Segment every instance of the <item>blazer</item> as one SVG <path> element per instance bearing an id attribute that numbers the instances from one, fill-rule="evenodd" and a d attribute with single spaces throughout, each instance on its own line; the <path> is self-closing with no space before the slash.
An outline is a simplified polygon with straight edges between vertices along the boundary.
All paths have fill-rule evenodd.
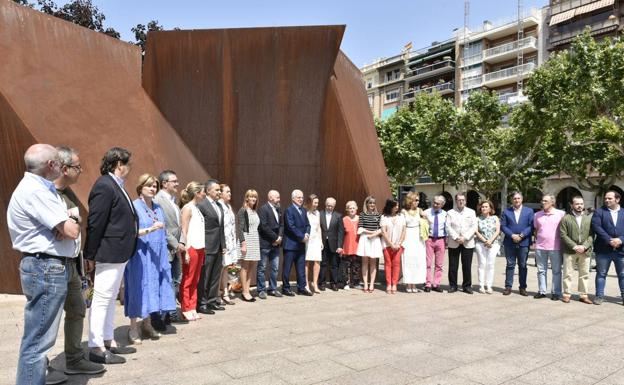
<path id="1" fill-rule="evenodd" d="M 260 237 L 260 249 L 270 249 L 275 246 L 272 245 L 279 237 L 283 238 L 284 228 L 284 223 L 280 207 L 276 208 L 278 215 L 278 220 L 276 220 L 272 207 L 268 202 L 261 206 L 258 212 L 260 223 L 258 230 Z"/>
<path id="2" fill-rule="evenodd" d="M 212 204 L 210 202 L 208 197 L 196 205 L 197 207 L 204 217 L 205 233 L 205 255 L 221 255 L 222 251 L 226 248 L 224 225 L 224 212 L 223 208 L 219 202 L 215 202 L 220 212 L 220 219 Z"/>
<path id="3" fill-rule="evenodd" d="M 591 225 L 592 215 L 582 215 L 580 230 L 575 217 L 576 216 L 570 214 L 566 214 L 561 221 L 560 226 L 560 230 L 561 244 L 563 252 L 567 254 L 575 254 L 574 247 L 579 245 L 585 247 L 586 251 L 591 250 L 593 243 L 593 232 L 591 229 Z"/>
<path id="4" fill-rule="evenodd" d="M 465 206 L 461 213 L 455 209 L 452 209 L 447 212 L 445 227 L 447 236 L 447 244 L 448 248 L 457 248 L 461 245 L 455 240 L 463 235 L 465 241 L 463 245 L 466 248 L 475 248 L 475 235 L 478 225 L 475 211 Z"/>
<path id="5" fill-rule="evenodd" d="M 99 177 L 93 186 L 88 199 L 89 214 L 87 220 L 87 227 L 85 245 L 83 253 L 85 259 L 106 263 L 123 263 L 129 260 L 134 254 L 137 246 L 138 226 L 138 218 L 132 205 L 127 196 L 111 175 L 106 174 Z"/>
<path id="6" fill-rule="evenodd" d="M 517 245 L 523 247 L 529 247 L 532 241 L 531 236 L 533 229 L 533 222 L 534 214 L 533 210 L 523 205 L 518 222 L 516 222 L 513 206 L 504 209 L 501 215 L 501 230 L 505 235 L 503 244 L 508 247 Z M 512 241 L 512 234 L 523 234 L 523 239 L 517 244 Z"/>
<path id="7" fill-rule="evenodd" d="M 333 253 L 335 253 L 337 248 L 342 248 L 345 230 L 341 214 L 334 211 L 332 212 L 330 222 L 328 225 L 326 222 L 326 211 L 320 211 L 320 223 L 324 248 L 325 246 Z"/>
<path id="8" fill-rule="evenodd" d="M 167 245 L 171 260 L 177 250 L 179 242 L 186 243 L 183 236 L 178 218 L 180 215 L 180 210 L 178 206 L 174 204 L 164 192 L 161 189 L 154 198 L 154 202 L 158 204 L 162 209 L 164 214 Z"/>
<path id="9" fill-rule="evenodd" d="M 283 249 L 293 251 L 305 251 L 306 244 L 303 240 L 306 234 L 310 234 L 311 227 L 304 208 L 299 208 L 293 204 L 287 208 L 284 214 L 284 238 Z"/>
<path id="10" fill-rule="evenodd" d="M 624 254 L 624 250 L 622 246 L 614 250 L 612 246 L 609 244 L 610 238 L 620 238 L 624 243 L 624 213 L 623 208 L 621 208 L 616 221 L 617 225 L 614 225 L 612 219 L 609 209 L 605 206 L 597 209 L 593 214 L 591 222 L 591 228 L 595 234 L 594 245 L 594 251 L 597 253 L 611 253 L 615 251 L 619 254 Z"/>

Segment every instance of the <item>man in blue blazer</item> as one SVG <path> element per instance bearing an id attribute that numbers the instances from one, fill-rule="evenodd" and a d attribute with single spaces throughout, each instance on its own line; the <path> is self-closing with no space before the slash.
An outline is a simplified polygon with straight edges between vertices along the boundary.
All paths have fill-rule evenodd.
<path id="1" fill-rule="evenodd" d="M 299 190 L 293 190 L 291 197 L 293 204 L 287 208 L 284 214 L 284 241 L 283 245 L 284 255 L 284 259 L 282 279 L 282 293 L 287 296 L 293 296 L 290 286 L 289 279 L 291 268 L 294 262 L 297 275 L 297 285 L 298 293 L 304 295 L 310 296 L 313 294 L 306 288 L 305 265 L 305 251 L 311 228 L 307 216 L 306 210 L 302 207 L 303 201 L 303 192 Z"/>
<path id="2" fill-rule="evenodd" d="M 516 263 L 518 264 L 519 270 L 519 294 L 523 296 L 527 296 L 527 260 L 533 227 L 533 219 L 534 215 L 533 210 L 522 205 L 523 201 L 523 195 L 519 192 L 514 192 L 512 196 L 512 206 L 505 209 L 501 215 L 501 230 L 505 234 L 504 243 L 505 256 L 507 261 L 506 268 L 506 274 L 504 295 L 510 295 L 513 284 L 513 278 Z"/>
<path id="3" fill-rule="evenodd" d="M 624 306 L 624 250 L 623 246 L 624 238 L 624 212 L 621 211 L 619 202 L 621 197 L 618 192 L 610 190 L 604 196 L 604 206 L 597 209 L 593 215 L 591 223 L 591 227 L 595 234 L 594 249 L 596 256 L 596 276 L 595 280 L 596 292 L 596 296 L 593 303 L 597 305 L 603 304 L 604 290 L 606 282 L 606 277 L 612 261 L 614 263 Z"/>

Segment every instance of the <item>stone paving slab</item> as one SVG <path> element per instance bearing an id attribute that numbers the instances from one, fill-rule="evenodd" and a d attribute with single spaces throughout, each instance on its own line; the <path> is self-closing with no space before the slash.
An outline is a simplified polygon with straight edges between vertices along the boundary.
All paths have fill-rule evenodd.
<path id="1" fill-rule="evenodd" d="M 249 303 L 238 302 L 225 311 L 190 324 L 176 326 L 157 341 L 144 341 L 136 354 L 127 356 L 127 364 L 109 366 L 106 373 L 96 376 L 70 376 L 69 384 L 230 384 L 234 385 L 251 384 L 429 384 L 446 385 L 497 384 L 516 385 L 539 384 L 583 384 L 624 385 L 624 312 L 613 270 L 607 281 L 608 301 L 601 306 L 586 305 L 574 300 L 568 304 L 519 296 L 516 292 L 507 298 L 501 295 L 504 278 L 504 258 L 497 258 L 495 282 L 497 290 L 494 294 L 424 293 L 387 295 L 380 284 L 372 295 L 357 290 L 333 292 L 328 290 L 313 297 L 275 298 Z M 0 295 L 0 355 L 0 384 L 10 384 L 14 381 L 23 322 L 23 296 Z M 49 356 L 55 368 L 64 368 L 62 327 L 57 342 Z M 116 316 L 116 335 L 120 343 L 126 343 L 128 324 L 119 305 Z M 529 266 L 529 293 L 534 294 L 536 287 L 536 269 Z M 477 281 L 475 260 L 473 282 Z M 593 272 L 589 288 L 593 292 Z"/>

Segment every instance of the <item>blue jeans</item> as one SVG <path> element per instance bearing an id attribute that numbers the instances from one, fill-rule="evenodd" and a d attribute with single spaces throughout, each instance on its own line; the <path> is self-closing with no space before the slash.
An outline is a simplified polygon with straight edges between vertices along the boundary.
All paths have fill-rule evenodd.
<path id="1" fill-rule="evenodd" d="M 270 267 L 269 276 L 269 291 L 271 292 L 277 290 L 277 277 L 279 266 L 279 247 L 273 247 L 269 249 L 260 249 L 261 258 L 257 266 L 257 293 L 266 291 L 266 279 L 265 270 L 268 262 Z"/>
<path id="2" fill-rule="evenodd" d="M 505 288 L 511 288 L 513 285 L 513 280 L 516 262 L 519 267 L 519 288 L 527 288 L 527 260 L 529 249 L 528 247 L 514 246 L 509 246 L 505 245 L 506 267 L 506 271 Z"/>
<path id="3" fill-rule="evenodd" d="M 606 281 L 606 277 L 612 261 L 613 261 L 618 279 L 620 291 L 623 298 L 624 298 L 624 256 L 615 252 L 610 253 L 596 253 L 596 276 L 595 280 L 596 292 L 596 297 L 603 297 Z"/>
<path id="4" fill-rule="evenodd" d="M 536 249 L 537 278 L 538 280 L 538 292 L 541 294 L 546 294 L 547 286 L 547 280 L 548 260 L 550 259 L 552 274 L 552 281 L 551 293 L 560 296 L 562 295 L 562 253 L 558 250 L 544 250 Z"/>
<path id="5" fill-rule="evenodd" d="M 60 260 L 51 258 L 38 258 L 31 256 L 25 256 L 21 259 L 20 268 L 20 276 L 22 289 L 27 299 L 24 314 L 24 331 L 20 348 L 16 384 L 44 384 L 47 364 L 47 354 L 53 347 L 57 336 L 62 312 L 68 288 L 68 271 L 65 266 Z"/>

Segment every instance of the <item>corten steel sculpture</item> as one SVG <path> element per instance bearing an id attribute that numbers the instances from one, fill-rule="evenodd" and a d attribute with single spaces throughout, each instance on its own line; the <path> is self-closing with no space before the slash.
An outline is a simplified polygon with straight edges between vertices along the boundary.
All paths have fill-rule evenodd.
<path id="1" fill-rule="evenodd" d="M 281 192 L 283 204 L 289 204 L 291 189 L 300 188 L 306 193 L 315 193 L 323 198 L 332 195 L 338 199 L 339 209 L 351 198 L 361 202 L 368 193 L 383 199 L 390 196 L 388 181 L 363 83 L 359 71 L 339 50 L 345 26 L 321 26 L 150 32 L 148 36 L 143 79 L 144 88 L 205 168 L 212 174 L 232 186 L 234 202 L 239 205 L 246 189 L 255 188 L 263 200 L 268 189 L 275 188 Z"/>
<path id="2" fill-rule="evenodd" d="M 0 1 L 0 158 L 0 257 L 2 261 L 0 272 L 0 293 L 21 293 L 18 270 L 20 255 L 12 250 L 6 223 L 6 210 L 11 193 L 24 174 L 23 155 L 26 148 L 36 142 L 68 145 L 79 149 L 84 172 L 74 190 L 85 209 L 90 188 L 99 174 L 100 160 L 107 149 L 113 146 L 124 146 L 133 153 L 133 171 L 129 179 L 127 189 L 133 198 L 136 178 L 143 172 L 157 173 L 165 167 L 178 170 L 181 182 L 192 179 L 205 180 L 208 175 L 141 87 L 141 54 L 137 47 L 8 1 Z"/>

